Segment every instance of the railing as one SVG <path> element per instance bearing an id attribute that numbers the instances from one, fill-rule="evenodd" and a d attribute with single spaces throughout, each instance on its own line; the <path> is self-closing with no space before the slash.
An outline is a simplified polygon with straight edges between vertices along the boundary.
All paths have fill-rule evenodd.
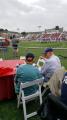
<path id="1" fill-rule="evenodd" d="M 25 54 L 29 52 L 33 52 L 36 56 L 36 62 L 39 57 L 40 56 L 41 56 L 44 49 L 46 49 L 46 47 L 40 46 L 41 47 L 37 46 L 31 47 L 27 46 L 29 47 L 19 46 L 19 49 L 18 54 L 19 55 L 15 56 L 14 57 L 13 50 L 12 46 L 7 47 L 5 50 L 5 47 L 0 47 L 0 58 L 7 59 L 20 59 L 20 56 L 25 56 Z M 60 59 L 63 66 L 67 68 L 67 48 L 59 47 L 61 48 L 57 47 L 58 48 L 55 47 L 53 48 L 56 55 L 59 56 Z"/>

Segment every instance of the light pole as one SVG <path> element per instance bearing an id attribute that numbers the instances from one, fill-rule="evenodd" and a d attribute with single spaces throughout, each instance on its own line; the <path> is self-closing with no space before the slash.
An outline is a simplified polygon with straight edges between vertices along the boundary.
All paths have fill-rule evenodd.
<path id="1" fill-rule="evenodd" d="M 41 31 L 41 27 L 43 26 L 40 25 L 38 26 L 37 26 L 39 30 L 40 33 Z"/>
<path id="2" fill-rule="evenodd" d="M 20 29 L 18 27 L 17 30 L 18 34 L 20 31 Z"/>

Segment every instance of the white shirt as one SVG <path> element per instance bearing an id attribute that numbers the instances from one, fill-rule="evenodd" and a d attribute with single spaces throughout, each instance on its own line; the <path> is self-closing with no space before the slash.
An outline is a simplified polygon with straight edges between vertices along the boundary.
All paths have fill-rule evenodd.
<path id="1" fill-rule="evenodd" d="M 61 66 L 60 60 L 56 55 L 52 55 L 50 58 L 45 60 L 45 64 L 42 68 L 41 71 L 43 75 L 50 78 L 56 69 L 60 68 Z"/>

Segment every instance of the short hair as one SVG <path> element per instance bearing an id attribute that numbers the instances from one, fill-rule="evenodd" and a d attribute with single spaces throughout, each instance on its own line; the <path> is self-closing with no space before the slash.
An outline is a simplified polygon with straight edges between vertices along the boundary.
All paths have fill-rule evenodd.
<path id="1" fill-rule="evenodd" d="M 28 62 L 32 61 L 35 57 L 33 53 L 27 53 L 26 55 L 26 59 Z"/>

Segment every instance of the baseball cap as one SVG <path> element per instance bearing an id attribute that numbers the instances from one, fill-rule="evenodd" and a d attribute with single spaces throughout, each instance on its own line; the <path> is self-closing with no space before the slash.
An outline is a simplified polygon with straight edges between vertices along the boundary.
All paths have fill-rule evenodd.
<path id="1" fill-rule="evenodd" d="M 53 49 L 51 48 L 46 48 L 43 53 L 44 54 L 48 53 L 49 52 L 53 52 Z"/>

